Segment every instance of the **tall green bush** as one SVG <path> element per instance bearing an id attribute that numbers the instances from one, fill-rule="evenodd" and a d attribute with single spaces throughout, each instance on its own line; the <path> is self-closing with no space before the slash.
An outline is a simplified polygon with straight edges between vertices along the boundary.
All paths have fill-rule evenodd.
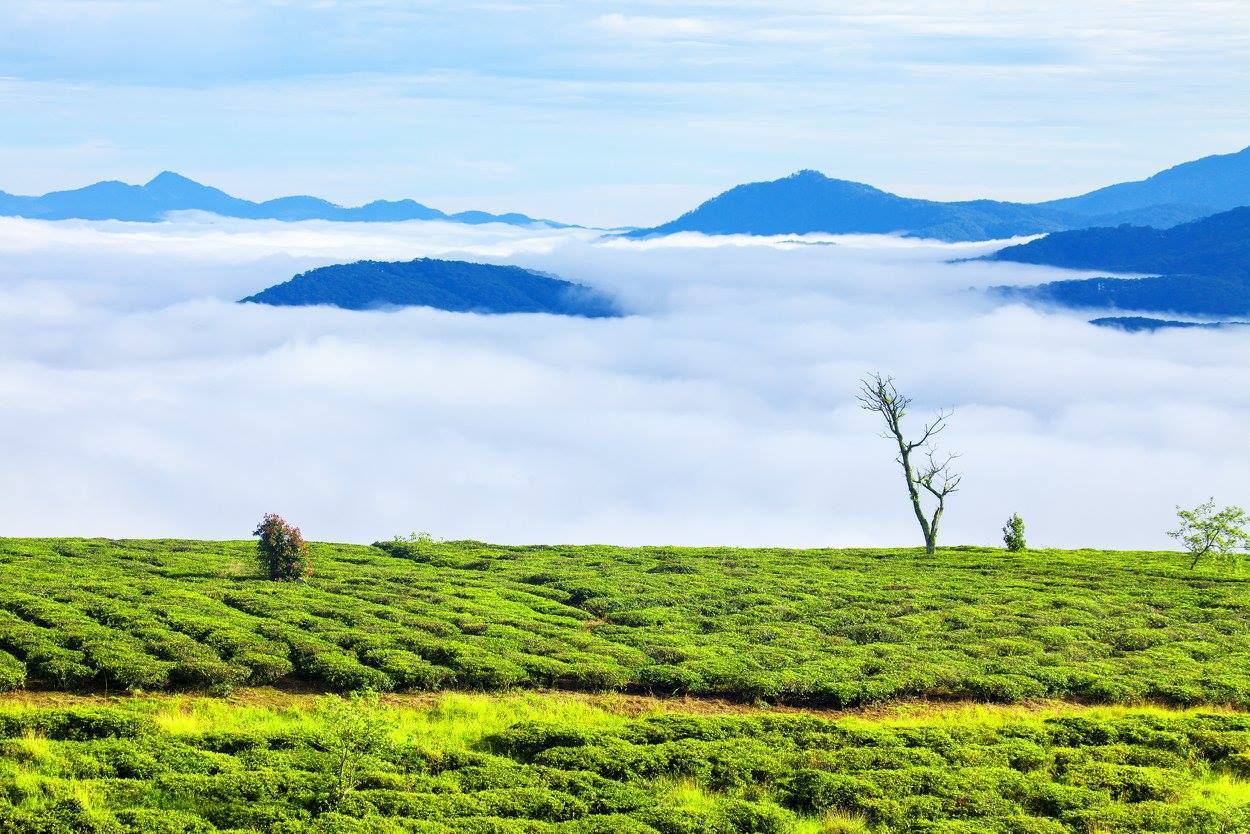
<path id="1" fill-rule="evenodd" d="M 1005 545 L 1010 552 L 1021 552 L 1027 549 L 1027 544 L 1025 536 L 1025 525 L 1021 516 L 1017 513 L 1013 513 L 1004 526 L 1002 532 Z"/>
<path id="2" fill-rule="evenodd" d="M 277 514 L 270 513 L 265 515 L 252 534 L 259 537 L 257 554 L 263 574 L 273 581 L 304 581 L 312 572 L 306 544 L 299 529 L 289 524 Z"/>

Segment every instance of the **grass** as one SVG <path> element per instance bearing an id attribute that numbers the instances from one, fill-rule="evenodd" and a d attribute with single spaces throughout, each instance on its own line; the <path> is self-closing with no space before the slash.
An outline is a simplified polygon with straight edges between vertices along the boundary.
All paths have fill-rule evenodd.
<path id="1" fill-rule="evenodd" d="M 361 784 L 341 803 L 331 804 L 333 759 L 322 739 L 334 729 L 316 696 L 241 692 L 229 698 L 182 696 L 0 698 L 0 831 L 68 831 L 131 834 L 158 832 L 418 832 L 422 834 L 898 834 L 902 832 L 992 832 L 1034 834 L 1109 831 L 1245 831 L 1250 821 L 1250 716 L 1225 711 L 1111 708 L 1052 705 L 1038 712 L 1019 707 L 930 706 L 904 716 L 823 718 L 792 711 L 747 707 L 719 714 L 690 714 L 669 698 L 640 703 L 555 693 L 445 694 L 419 699 L 399 697 L 359 707 L 389 731 L 389 744 L 363 761 Z"/>
<path id="2" fill-rule="evenodd" d="M 1100 832 L 1250 833 L 1250 580 L 1205 569 L 1190 572 L 1179 554 L 946 549 L 931 557 L 914 550 L 779 550 L 495 546 L 474 542 L 390 542 L 375 547 L 313 544 L 314 576 L 305 584 L 270 583 L 254 576 L 252 542 L 0 539 L 0 689 L 0 795 L 0 832 L 123 834 L 836 834 L 1089 834 Z M 384 731 L 376 747 L 353 754 L 354 788 L 341 788 L 350 715 Z M 325 692 L 380 689 L 380 700 L 354 699 L 349 710 L 331 709 Z"/>
<path id="3" fill-rule="evenodd" d="M 364 687 L 385 691 L 504 690 L 516 687 L 694 696 L 834 709 L 918 699 L 1011 703 L 1055 698 L 1093 703 L 1250 706 L 1250 580 L 1205 569 L 1188 571 L 1180 554 L 952 548 L 927 558 L 921 551 L 535 547 L 504 547 L 471 542 L 404 542 L 379 546 L 313 545 L 314 577 L 305 584 L 272 583 L 255 578 L 252 542 L 0 539 L 0 686 L 82 691 L 214 691 L 276 683 L 286 688 L 347 691 Z"/>

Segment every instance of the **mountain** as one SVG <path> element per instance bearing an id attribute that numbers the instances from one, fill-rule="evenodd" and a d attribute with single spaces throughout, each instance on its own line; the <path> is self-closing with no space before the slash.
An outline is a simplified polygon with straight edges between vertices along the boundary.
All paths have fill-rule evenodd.
<path id="1" fill-rule="evenodd" d="M 1162 275 L 1193 275 L 1209 277 L 1250 277 L 1250 208 L 1239 208 L 1164 230 L 1129 225 L 1060 232 L 1020 245 L 1006 247 L 986 257 L 993 260 L 1046 265 L 1068 268 Z"/>
<path id="2" fill-rule="evenodd" d="M 1202 322 L 1183 321 L 1134 316 L 1125 317 L 1105 317 L 1092 319 L 1089 323 L 1097 326 L 1122 330 L 1128 332 L 1153 332 L 1164 329 L 1224 329 L 1250 326 L 1250 322 L 1236 321 Z"/>
<path id="3" fill-rule="evenodd" d="M 379 309 L 406 306 L 425 306 L 449 311 L 488 313 L 545 313 L 596 318 L 622 315 L 612 300 L 587 287 L 516 266 L 423 258 L 405 262 L 362 261 L 313 269 L 240 301 L 285 306 L 328 305 L 352 310 Z"/>
<path id="4" fill-rule="evenodd" d="M 313 196 L 286 196 L 257 203 L 239 198 L 166 170 L 142 186 L 113 181 L 100 182 L 78 189 L 48 193 L 38 197 L 13 195 L 0 191 L 0 216 L 15 216 L 40 219 L 77 219 L 152 222 L 162 220 L 169 212 L 192 210 L 208 212 L 227 217 L 292 221 L 316 219 L 355 222 L 418 220 L 438 220 L 474 224 L 496 222 L 514 225 L 542 225 L 560 229 L 568 225 L 514 213 L 498 215 L 477 211 L 449 214 L 408 199 L 396 201 L 379 200 L 357 207 L 345 207 Z"/>
<path id="5" fill-rule="evenodd" d="M 990 288 L 989 293 L 1004 300 L 1055 305 L 1072 308 L 1143 311 L 1214 317 L 1233 315 L 1250 315 L 1250 278 L 1175 275 L 1138 278 L 1110 278 L 1104 277 L 1055 281 L 1033 286 L 1005 286 Z"/>
<path id="6" fill-rule="evenodd" d="M 627 233 L 633 238 L 692 231 L 713 234 L 895 233 L 949 241 L 984 240 L 1125 223 L 1164 228 L 1250 203 L 1250 151 L 1249 147 L 1239 153 L 1210 157 L 1181 165 L 1140 182 L 1115 185 L 1077 197 L 1040 203 L 1018 203 L 987 200 L 944 202 L 903 197 L 862 183 L 830 178 L 817 171 L 805 170 L 777 180 L 739 185 L 711 199 L 671 222 Z"/>
<path id="7" fill-rule="evenodd" d="M 1093 278 L 1062 280 L 1034 286 L 994 288 L 993 293 L 1010 299 L 1057 304 L 1062 306 L 1168 312 L 1203 316 L 1250 315 L 1250 208 L 1240 208 L 1165 230 L 1131 226 L 1061 232 L 988 255 L 985 259 L 1080 269 L 1150 275 L 1143 278 Z"/>
<path id="8" fill-rule="evenodd" d="M 1210 214 L 1250 204 L 1250 148 L 1236 153 L 1210 156 L 1175 166 L 1143 180 L 1112 185 L 1079 196 L 1046 202 L 1038 205 L 1087 216 L 1105 216 L 1137 210 L 1144 206 L 1165 205 L 1188 207 Z"/>

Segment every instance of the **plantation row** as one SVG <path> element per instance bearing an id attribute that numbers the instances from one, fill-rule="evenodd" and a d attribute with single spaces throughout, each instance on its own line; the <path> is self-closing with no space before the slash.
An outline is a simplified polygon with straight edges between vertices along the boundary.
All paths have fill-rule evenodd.
<path id="1" fill-rule="evenodd" d="M 274 583 L 256 577 L 253 542 L 0 540 L 0 688 L 229 691 L 232 687 L 298 680 L 334 690 L 506 689 L 515 686 L 689 694 L 807 705 L 847 706 L 911 697 L 1007 702 L 1057 696 L 1092 702 L 1250 705 L 1250 581 L 1187 569 L 1174 554 L 949 549 L 929 558 L 919 552 L 493 546 L 472 542 L 403 542 L 378 546 L 312 545 L 313 576 L 305 583 Z"/>
<path id="2" fill-rule="evenodd" d="M 423 716 L 382 708 L 370 717 L 389 728 L 386 748 L 364 762 L 359 781 L 347 794 L 335 795 L 336 762 L 325 739 L 334 730 L 316 713 L 213 710 L 208 721 L 184 712 L 162 715 L 151 703 L 104 708 L 0 710 L 0 830 L 133 834 L 208 832 L 483 834 L 824 834 L 867 832 L 950 834 L 1063 834 L 1067 832 L 1230 832 L 1250 830 L 1250 792 L 1236 779 L 1250 777 L 1250 716 L 1151 713 L 978 719 L 933 717 L 892 724 L 790 715 L 714 717 L 669 714 L 631 720 L 606 715 L 552 716 L 491 730 L 479 715 L 436 707 Z M 453 723 L 481 730 L 466 737 L 446 735 Z"/>

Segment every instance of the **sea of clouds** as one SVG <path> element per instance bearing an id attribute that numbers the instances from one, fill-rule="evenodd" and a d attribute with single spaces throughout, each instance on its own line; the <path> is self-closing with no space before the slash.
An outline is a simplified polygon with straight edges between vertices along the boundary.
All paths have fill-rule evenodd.
<path id="1" fill-rule="evenodd" d="M 890 444 L 853 400 L 859 376 L 880 369 L 914 397 L 913 430 L 937 408 L 957 410 L 941 446 L 961 453 L 964 488 L 950 500 L 943 536 L 946 543 L 996 543 L 1005 517 L 1019 510 L 1037 546 L 1165 547 L 1176 503 L 1249 502 L 1250 340 L 1241 332 L 1120 333 L 1089 326 L 1085 316 L 994 304 L 978 288 L 1053 279 L 1057 271 L 1008 264 L 948 262 L 994 248 L 876 237 L 604 239 L 597 232 L 431 223 L 364 224 L 255 222 L 186 215 L 161 224 L 0 219 L 0 535 L 60 535 L 246 537 L 262 512 L 280 511 L 315 539 L 366 542 L 412 531 L 496 541 L 780 545 L 902 545 L 919 541 Z M 367 312 L 235 304 L 235 300 L 314 266 L 365 258 L 404 259 L 422 256 L 516 263 L 609 291 L 633 314 L 609 321 L 533 315 L 488 316 L 419 309 Z"/>

